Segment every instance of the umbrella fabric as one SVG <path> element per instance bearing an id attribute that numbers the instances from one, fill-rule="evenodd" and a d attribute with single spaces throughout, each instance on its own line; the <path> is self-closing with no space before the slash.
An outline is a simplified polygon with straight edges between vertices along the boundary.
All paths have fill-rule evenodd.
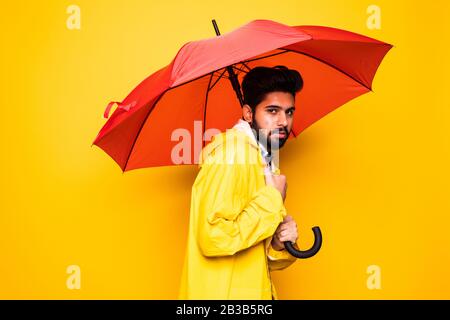
<path id="1" fill-rule="evenodd" d="M 296 98 L 296 109 L 293 129 L 289 138 L 295 137 L 312 124 L 346 102 L 370 91 L 377 68 L 392 45 L 365 36 L 334 28 L 317 26 L 288 26 L 269 20 L 255 20 L 229 33 L 202 40 L 189 42 L 182 47 L 170 64 L 151 75 L 142 82 L 121 102 L 111 102 L 105 111 L 105 118 L 114 104 L 119 105 L 98 134 L 93 143 L 102 149 L 115 160 L 123 172 L 140 168 L 173 165 L 172 151 L 181 141 L 174 138 L 173 133 L 178 129 L 186 130 L 190 137 L 189 160 L 181 164 L 197 163 L 200 152 L 206 142 L 201 135 L 208 129 L 225 130 L 232 127 L 241 116 L 241 106 L 231 85 L 225 68 L 231 64 L 241 82 L 245 73 L 256 66 L 267 66 L 284 65 L 301 73 L 305 85 Z"/>

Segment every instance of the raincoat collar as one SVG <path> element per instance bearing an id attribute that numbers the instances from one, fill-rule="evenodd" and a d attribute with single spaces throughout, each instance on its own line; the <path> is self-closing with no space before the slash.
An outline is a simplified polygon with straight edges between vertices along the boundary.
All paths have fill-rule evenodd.
<path id="1" fill-rule="evenodd" d="M 239 119 L 237 123 L 233 126 L 233 129 L 236 129 L 242 131 L 248 135 L 251 139 L 252 142 L 256 143 L 260 150 L 262 156 L 268 168 L 270 168 L 275 173 L 276 169 L 272 160 L 272 155 L 267 151 L 266 147 L 257 140 L 255 134 L 254 134 L 252 129 L 248 122 L 243 120 L 244 119 Z"/>

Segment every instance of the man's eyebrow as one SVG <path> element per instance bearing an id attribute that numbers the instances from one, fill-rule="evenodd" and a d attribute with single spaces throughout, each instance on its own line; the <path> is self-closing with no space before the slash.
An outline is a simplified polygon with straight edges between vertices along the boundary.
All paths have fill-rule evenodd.
<path id="1" fill-rule="evenodd" d="M 272 108 L 277 109 L 281 109 L 283 108 L 277 105 L 269 105 L 265 107 L 267 109 Z M 286 109 L 287 111 L 291 110 L 295 110 L 295 106 L 291 106 Z"/>

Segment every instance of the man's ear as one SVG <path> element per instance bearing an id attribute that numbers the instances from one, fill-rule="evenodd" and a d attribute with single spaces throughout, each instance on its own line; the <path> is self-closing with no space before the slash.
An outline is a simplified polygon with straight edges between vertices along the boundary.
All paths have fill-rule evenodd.
<path id="1" fill-rule="evenodd" d="M 251 107 L 247 104 L 245 104 L 242 108 L 242 116 L 244 120 L 250 123 L 251 123 L 253 119 L 253 115 Z"/>

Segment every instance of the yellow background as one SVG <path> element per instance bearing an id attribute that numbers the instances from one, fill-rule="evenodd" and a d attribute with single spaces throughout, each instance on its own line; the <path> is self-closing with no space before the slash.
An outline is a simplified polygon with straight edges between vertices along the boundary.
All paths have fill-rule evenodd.
<path id="1" fill-rule="evenodd" d="M 298 221 L 301 247 L 308 247 L 312 239 L 310 227 L 319 224 L 324 234 L 324 246 L 315 258 L 296 262 L 291 268 L 272 274 L 281 299 L 373 299 L 450 298 L 450 191 L 450 161 L 449 36 L 448 17 L 450 6 L 448 1 L 299 1 L 110 1 L 48 1 L 14 1 L 2 5 L 0 27 L 2 48 L 0 52 L 1 130 L 0 298 L 86 299 L 95 298 L 174 299 L 177 295 L 186 241 L 191 187 L 197 172 L 196 166 L 168 167 L 135 170 L 123 174 L 115 162 L 100 149 L 91 144 L 104 122 L 102 115 L 106 104 L 112 100 L 121 101 L 143 78 L 170 62 L 184 42 L 214 36 L 211 19 L 217 19 L 222 34 L 254 19 L 270 19 L 289 25 L 326 25 L 364 34 L 395 45 L 385 58 L 374 80 L 374 91 L 352 101 L 309 128 L 296 140 L 288 143 L 281 153 L 281 169 L 288 179 L 287 210 Z M 68 30 L 66 8 L 73 3 L 81 8 L 81 30 Z M 368 30 L 366 8 L 372 4 L 381 7 L 381 30 Z M 68 265 L 78 265 L 81 269 L 81 290 L 69 290 L 66 286 Z M 381 269 L 381 290 L 369 290 L 366 285 L 368 265 L 378 265 Z"/>

